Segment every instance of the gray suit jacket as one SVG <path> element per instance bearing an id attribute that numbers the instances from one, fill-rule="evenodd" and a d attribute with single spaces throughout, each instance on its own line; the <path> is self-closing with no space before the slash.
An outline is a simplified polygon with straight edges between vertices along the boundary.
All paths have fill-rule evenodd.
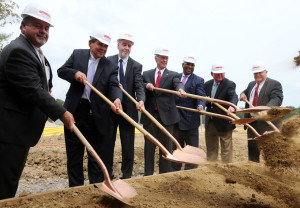
<path id="1" fill-rule="evenodd" d="M 157 105 L 159 115 L 162 121 L 166 125 L 171 125 L 177 123 L 180 119 L 177 108 L 176 109 L 175 99 L 173 94 L 157 91 L 150 91 L 145 89 L 146 95 L 145 107 L 148 112 L 153 115 L 155 110 L 155 105 Z M 162 76 L 160 81 L 159 88 L 169 89 L 177 91 L 180 89 L 184 89 L 184 85 L 183 85 L 178 77 L 178 72 L 171 71 L 166 68 Z M 154 69 L 143 72 L 144 88 L 147 83 L 152 83 L 155 87 L 155 69 Z M 141 119 L 141 124 L 147 125 L 152 122 L 148 117 L 142 114 Z"/>
<path id="2" fill-rule="evenodd" d="M 66 110 L 59 104 L 55 100 L 49 93 L 45 73 L 42 65 L 35 50 L 29 41 L 22 34 L 3 49 L 0 59 L 0 141 L 3 142 L 16 144 L 26 146 L 34 146 L 38 141 L 43 131 L 44 126 L 47 119 L 49 117 L 53 120 L 55 120 L 62 116 Z M 52 84 L 50 78 L 49 88 L 51 89 Z M 46 59 L 46 65 L 50 66 Z"/>
<path id="3" fill-rule="evenodd" d="M 142 71 L 142 66 L 141 64 L 130 57 L 129 57 L 126 69 L 125 76 L 127 88 L 127 92 L 138 101 L 145 101 L 145 96 L 143 84 Z M 136 105 L 128 98 L 125 106 L 123 106 L 123 110 L 133 119 L 137 122 L 138 120 L 138 113 L 136 109 Z M 107 58 L 107 59 L 116 64 L 118 64 L 118 53 L 117 55 L 111 56 Z M 127 95 L 122 95 L 125 96 Z"/>
<path id="4" fill-rule="evenodd" d="M 258 100 L 257 103 L 258 106 L 270 106 L 268 107 L 277 106 L 281 106 L 283 98 L 283 94 L 282 87 L 281 83 L 277 81 L 270 78 L 266 78 L 265 82 L 259 94 Z M 264 133 L 266 131 L 272 130 L 270 126 L 264 121 L 259 120 L 254 122 L 250 123 L 260 134 Z M 245 90 L 241 93 L 244 93 L 247 97 L 249 100 L 251 91 L 257 82 L 253 81 L 251 82 L 250 82 L 246 90 Z M 273 122 L 277 127 L 282 123 L 279 122 Z M 249 114 L 245 114 L 246 119 L 251 117 L 251 115 Z M 250 107 L 249 106 L 246 102 L 245 107 L 246 108 Z"/>

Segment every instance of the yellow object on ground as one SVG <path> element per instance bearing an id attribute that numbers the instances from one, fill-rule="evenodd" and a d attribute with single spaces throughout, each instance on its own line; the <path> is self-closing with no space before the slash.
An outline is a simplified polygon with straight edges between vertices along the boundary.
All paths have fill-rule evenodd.
<path id="1" fill-rule="evenodd" d="M 46 137 L 54 135 L 59 135 L 64 133 L 64 127 L 57 127 L 53 128 L 44 128 L 43 135 L 41 136 Z M 141 132 L 137 129 L 135 129 L 135 134 L 141 134 Z M 119 134 L 119 127 L 117 130 L 117 134 Z"/>

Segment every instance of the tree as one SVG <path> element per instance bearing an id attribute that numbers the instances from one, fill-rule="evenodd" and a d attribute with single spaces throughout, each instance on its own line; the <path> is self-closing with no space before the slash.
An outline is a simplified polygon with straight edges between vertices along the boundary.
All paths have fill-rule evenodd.
<path id="1" fill-rule="evenodd" d="M 14 9 L 18 8 L 18 5 L 14 2 L 11 0 L 0 0 L 0 27 L 4 27 L 7 23 L 11 24 L 15 22 L 18 22 L 20 18 L 19 15 L 13 12 Z M 8 34 L 4 33 L 0 33 L 0 52 L 1 52 L 3 48 L 3 44 L 12 34 L 13 33 Z"/>

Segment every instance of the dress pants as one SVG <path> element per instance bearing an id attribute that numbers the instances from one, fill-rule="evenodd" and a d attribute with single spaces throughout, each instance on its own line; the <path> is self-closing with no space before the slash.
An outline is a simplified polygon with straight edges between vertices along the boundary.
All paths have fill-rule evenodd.
<path id="1" fill-rule="evenodd" d="M 155 144 L 154 144 L 149 140 L 145 137 L 144 136 L 145 141 L 144 152 L 145 165 L 145 169 L 144 176 L 153 175 L 154 171 L 155 152 L 156 146 Z M 144 125 L 144 128 L 162 144 L 168 151 L 172 152 L 172 143 L 171 139 L 169 139 L 167 135 L 165 135 L 152 121 L 149 125 Z M 159 150 L 159 173 L 166 173 L 171 171 L 171 161 L 167 160 L 162 157 L 163 154 L 161 150 Z M 173 129 L 174 125 L 164 125 L 160 118 L 158 111 L 155 111 L 154 115 L 153 115 L 155 119 L 159 121 L 172 135 L 173 133 Z"/>
<path id="2" fill-rule="evenodd" d="M 105 156 L 106 152 L 105 151 L 105 135 L 100 135 L 96 127 L 93 116 L 90 112 L 90 104 L 88 100 L 81 99 L 79 104 L 74 114 L 74 118 L 76 122 L 76 125 L 102 160 L 106 166 L 107 164 L 107 160 Z M 68 129 L 64 128 L 65 132 L 65 138 L 67 157 L 67 168 L 69 180 L 69 187 L 79 186 L 84 184 L 83 164 L 83 160 L 85 148 L 82 143 L 74 133 L 69 131 Z M 104 176 L 102 171 L 100 167 L 88 151 L 88 176 L 90 184 L 102 182 L 104 180 Z"/>
<path id="3" fill-rule="evenodd" d="M 221 149 L 221 158 L 222 162 L 227 163 L 233 162 L 232 161 L 233 154 L 232 141 L 232 131 L 220 132 L 217 130 L 212 120 L 210 119 L 209 119 L 207 127 L 205 131 L 205 136 L 207 151 L 207 160 L 210 161 L 217 161 L 218 159 L 219 143 L 220 141 Z"/>
<path id="4" fill-rule="evenodd" d="M 21 175 L 25 166 L 25 165 L 29 150 L 29 147 L 22 146 L 13 144 L 4 143 L 0 142 L 0 165 L 1 169 L 0 174 L 0 200 L 8 198 L 14 197 L 16 193 Z"/>
<path id="5" fill-rule="evenodd" d="M 199 133 L 198 128 L 187 130 L 180 130 L 178 123 L 174 125 L 174 136 L 182 147 L 189 145 L 195 147 L 199 147 Z M 182 164 L 183 163 L 178 163 L 172 162 L 171 166 L 171 170 L 173 171 L 177 171 L 181 170 Z M 198 167 L 198 165 L 194 164 L 185 164 L 185 170 L 194 169 Z M 173 145 L 173 150 L 177 149 L 177 148 L 174 142 Z"/>
<path id="6" fill-rule="evenodd" d="M 116 138 L 117 128 L 119 126 L 120 137 L 122 150 L 122 160 L 121 169 L 123 176 L 122 175 L 122 179 L 131 178 L 133 169 L 134 159 L 134 143 L 135 131 L 135 127 L 131 124 L 125 119 L 121 116 L 116 114 L 113 112 L 111 112 L 112 129 L 111 134 L 110 143 L 111 141 L 111 147 L 110 151 L 111 151 L 109 159 L 109 163 L 112 171 L 113 165 L 114 151 Z"/>

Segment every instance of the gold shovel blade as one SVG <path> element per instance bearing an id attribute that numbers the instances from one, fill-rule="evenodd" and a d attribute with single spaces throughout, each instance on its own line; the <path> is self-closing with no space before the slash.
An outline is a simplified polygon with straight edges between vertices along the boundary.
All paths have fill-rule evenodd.
<path id="1" fill-rule="evenodd" d="M 117 181 L 112 182 L 113 186 L 114 186 L 115 190 L 113 190 L 104 183 L 98 184 L 94 184 L 94 186 L 100 189 L 106 193 L 117 199 L 126 204 L 130 205 L 129 203 L 130 199 L 136 196 L 137 194 L 136 190 L 131 186 L 125 182 L 121 180 L 117 180 Z"/>
<path id="2" fill-rule="evenodd" d="M 202 149 L 195 147 L 194 147 L 190 145 L 187 145 L 183 148 L 184 152 L 195 155 L 197 155 L 203 158 L 206 158 L 206 154 Z"/>
<path id="3" fill-rule="evenodd" d="M 241 118 L 243 119 L 232 120 L 231 123 L 234 124 L 245 124 L 250 123 L 258 119 L 256 118 Z"/>
<path id="4" fill-rule="evenodd" d="M 179 150 L 174 150 L 173 153 L 166 156 L 163 155 L 164 158 L 173 162 L 179 163 L 196 164 L 207 164 L 206 159 L 205 159 L 199 156 L 190 154 L 187 153 Z"/>

